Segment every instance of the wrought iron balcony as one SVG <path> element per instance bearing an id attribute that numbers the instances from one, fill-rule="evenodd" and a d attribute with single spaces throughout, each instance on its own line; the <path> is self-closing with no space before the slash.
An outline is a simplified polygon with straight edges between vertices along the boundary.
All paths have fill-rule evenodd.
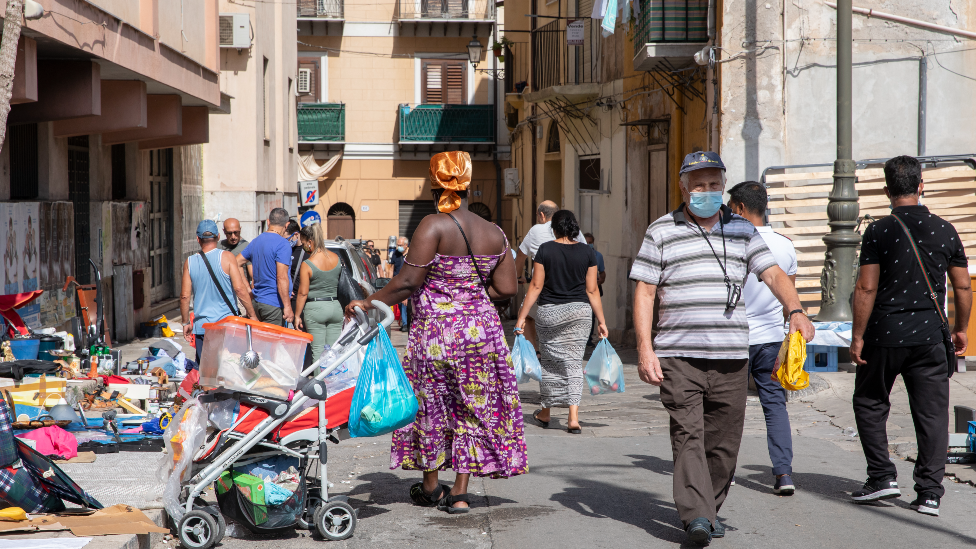
<path id="1" fill-rule="evenodd" d="M 311 18 L 313 17 L 331 19 L 344 19 L 344 0 L 297 0 L 297 17 L 302 18 Z"/>
<path id="2" fill-rule="evenodd" d="M 693 63 L 693 55 L 702 48 L 708 40 L 708 0 L 686 0 L 682 2 L 674 2 L 662 0 L 640 0 L 640 12 L 634 28 L 633 44 L 635 49 L 634 66 L 635 70 L 646 71 L 657 69 L 671 70 L 684 68 Z"/>
<path id="3" fill-rule="evenodd" d="M 496 16 L 496 0 L 399 0 L 395 15 L 400 27 L 401 36 L 442 37 L 447 36 L 487 36 L 491 33 Z"/>
<path id="4" fill-rule="evenodd" d="M 345 104 L 325 103 L 299 103 L 297 110 L 297 123 L 300 142 L 343 142 L 345 138 L 344 124 L 345 120 Z"/>
<path id="5" fill-rule="evenodd" d="M 399 143 L 495 143 L 494 105 L 457 105 L 425 104 L 413 106 L 401 104 L 399 108 Z"/>

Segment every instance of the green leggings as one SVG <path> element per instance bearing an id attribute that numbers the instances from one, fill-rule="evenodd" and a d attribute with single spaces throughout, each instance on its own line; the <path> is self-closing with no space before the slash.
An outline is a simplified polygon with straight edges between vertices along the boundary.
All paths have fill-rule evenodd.
<path id="1" fill-rule="evenodd" d="M 303 320 L 306 331 L 313 336 L 312 349 L 312 358 L 313 362 L 320 357 L 325 345 L 333 345 L 337 340 L 341 332 L 343 317 L 343 311 L 338 301 L 332 301 L 310 302 L 306 304 L 303 313 Z"/>

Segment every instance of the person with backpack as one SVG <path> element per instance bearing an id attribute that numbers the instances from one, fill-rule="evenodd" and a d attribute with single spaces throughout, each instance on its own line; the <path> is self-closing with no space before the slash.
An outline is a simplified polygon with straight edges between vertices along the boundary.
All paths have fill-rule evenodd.
<path id="1" fill-rule="evenodd" d="M 239 312 L 235 303 L 231 301 L 231 295 L 235 294 L 243 304 L 249 318 L 255 318 L 248 287 L 243 278 L 233 253 L 218 248 L 219 233 L 216 224 L 213 220 L 205 219 L 199 223 L 196 232 L 200 251 L 190 256 L 184 263 L 181 288 L 180 303 L 181 316 L 184 320 L 189 318 L 191 295 L 193 302 L 194 321 L 183 325 L 184 338 L 189 342 L 192 334 L 195 338 L 196 362 L 200 363 L 205 334 L 203 324 L 217 322 L 229 316 L 238 316 Z"/>

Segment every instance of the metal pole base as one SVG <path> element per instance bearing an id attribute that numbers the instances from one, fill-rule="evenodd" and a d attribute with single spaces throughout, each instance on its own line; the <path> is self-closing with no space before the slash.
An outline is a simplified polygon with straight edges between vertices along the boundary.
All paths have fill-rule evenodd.
<path id="1" fill-rule="evenodd" d="M 830 194 L 827 210 L 831 232 L 822 238 L 827 247 L 821 279 L 821 308 L 816 317 L 816 321 L 852 321 L 852 296 L 858 270 L 857 248 L 861 241 L 860 235 L 854 232 L 859 212 L 858 196 L 855 185 L 855 161 L 848 159 L 837 159 L 834 164 L 834 184 Z"/>

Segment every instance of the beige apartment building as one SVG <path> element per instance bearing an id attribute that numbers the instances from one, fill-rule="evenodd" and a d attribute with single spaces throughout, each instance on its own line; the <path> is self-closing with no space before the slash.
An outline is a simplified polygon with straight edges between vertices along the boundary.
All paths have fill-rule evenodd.
<path id="1" fill-rule="evenodd" d="M 101 274 L 106 330 L 113 341 L 131 339 L 138 324 L 174 307 L 180 269 L 201 214 L 200 145 L 209 139 L 209 112 L 220 107 L 218 1 L 38 0 L 45 12 L 39 19 L 25 21 L 19 43 L 11 108 L 0 164 L 0 239 L 4 244 L 0 286 L 4 294 L 44 290 L 39 299 L 19 311 L 31 327 L 63 327 L 67 320 L 79 314 L 74 287 L 62 290 L 69 277 L 83 284 L 95 284 L 95 266 Z"/>
<path id="2" fill-rule="evenodd" d="M 221 107 L 211 113 L 211 140 L 203 149 L 203 193 L 205 217 L 224 219 L 232 217 L 240 219 L 243 237 L 249 240 L 261 233 L 270 211 L 277 206 L 297 215 L 297 137 L 295 105 L 296 101 L 296 13 L 292 2 L 238 2 L 219 0 L 221 24 L 220 73 Z"/>
<path id="3" fill-rule="evenodd" d="M 430 155 L 446 150 L 467 150 L 473 159 L 472 210 L 498 223 L 500 185 L 507 162 L 507 132 L 494 107 L 502 101 L 500 65 L 491 51 L 496 25 L 495 0 L 429 0 L 404 2 L 393 0 L 298 0 L 298 144 L 301 160 L 318 180 L 318 204 L 314 207 L 326 222 L 328 237 L 373 239 L 382 250 L 389 236 L 411 236 L 423 216 L 435 212 L 427 181 Z M 471 42 L 481 45 L 475 64 L 469 60 Z"/>

